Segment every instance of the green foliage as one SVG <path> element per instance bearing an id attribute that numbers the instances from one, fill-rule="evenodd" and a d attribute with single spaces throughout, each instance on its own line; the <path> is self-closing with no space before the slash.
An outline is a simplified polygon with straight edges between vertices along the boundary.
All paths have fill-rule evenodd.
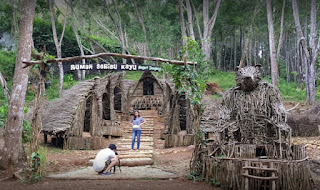
<path id="1" fill-rule="evenodd" d="M 16 52 L 0 50 L 0 71 L 2 74 L 6 79 L 7 80 L 12 80 L 14 71 L 16 56 Z"/>
<path id="2" fill-rule="evenodd" d="M 32 127 L 31 123 L 25 120 L 24 119 L 23 124 L 22 137 L 22 141 L 24 144 L 29 143 L 33 142 L 32 141 Z"/>
<path id="3" fill-rule="evenodd" d="M 196 172 L 190 171 L 190 173 L 187 177 L 187 179 L 192 180 L 195 182 L 198 181 L 203 181 L 204 179 L 200 174 Z"/>
<path id="4" fill-rule="evenodd" d="M 45 19 L 39 17 L 35 17 L 34 22 L 33 37 L 35 49 L 39 51 L 43 51 L 43 46 L 46 46 L 47 53 L 50 55 L 56 55 L 56 48 L 54 42 L 52 31 L 52 28 L 50 19 L 43 20 Z M 80 55 L 80 51 L 73 31 L 71 26 L 67 26 L 65 32 L 63 42 L 61 47 L 62 51 L 62 57 L 67 57 L 71 56 Z M 60 35 L 63 29 L 63 28 L 62 24 L 56 21 L 56 26 L 57 34 Z"/>
<path id="5" fill-rule="evenodd" d="M 22 137 L 22 141 L 24 144 L 30 142 L 31 142 L 32 138 L 32 127 L 30 123 L 28 121 L 24 120 L 23 123 Z M 5 127 L 8 111 L 8 104 L 4 104 L 3 106 L 0 106 L 0 128 L 4 128 Z M 27 113 L 28 111 L 28 107 L 24 107 L 24 113 Z"/>
<path id="6" fill-rule="evenodd" d="M 30 165 L 29 165 L 31 169 L 31 175 L 29 179 L 30 181 L 35 183 L 42 179 L 43 178 L 43 174 L 42 171 L 44 168 L 46 164 L 47 159 L 46 157 L 47 153 L 47 149 L 43 147 L 39 147 L 41 148 L 36 152 L 32 152 L 30 158 Z"/>
<path id="7" fill-rule="evenodd" d="M 91 35 L 90 34 L 89 39 L 97 42 L 107 50 L 107 51 L 115 53 L 121 53 L 121 45 L 119 41 L 113 38 L 106 38 L 99 36 Z"/>
<path id="8" fill-rule="evenodd" d="M 221 182 L 218 182 L 214 179 L 216 178 L 211 178 L 209 184 L 212 185 L 216 185 L 214 186 L 219 187 L 221 184 Z"/>
<path id="9" fill-rule="evenodd" d="M 141 71 L 126 71 L 126 75 L 125 79 L 132 80 L 136 82 L 138 82 L 138 81 L 140 78 L 143 72 Z"/>
<path id="10" fill-rule="evenodd" d="M 0 26 L 0 34 L 5 31 L 10 31 L 12 23 L 12 12 L 13 8 L 10 4 L 6 3 L 0 3 L 0 21 L 1 19 Z"/>
<path id="11" fill-rule="evenodd" d="M 201 65 L 206 65 L 202 58 L 201 51 L 197 42 L 187 37 L 187 42 L 185 46 L 184 45 L 181 51 L 181 57 L 187 54 L 187 60 L 190 61 L 197 62 L 200 68 L 195 69 L 195 66 L 188 65 L 184 66 L 180 66 L 168 64 L 165 65 L 165 69 L 168 73 L 172 75 L 173 79 L 180 94 L 185 93 L 186 98 L 190 98 L 192 105 L 201 105 L 201 100 L 202 94 L 206 87 L 206 81 L 207 77 L 205 73 L 201 68 Z"/>
<path id="12" fill-rule="evenodd" d="M 295 82 L 291 82 L 287 83 L 285 79 L 281 78 L 279 78 L 279 84 L 278 89 L 279 89 L 284 100 L 293 101 L 304 101 L 306 97 L 306 93 L 305 90 L 302 90 L 297 88 L 297 84 Z M 235 73 L 216 70 L 212 70 L 214 71 L 211 71 L 208 78 L 208 82 L 216 82 L 222 89 L 227 90 L 235 86 L 236 85 L 235 80 Z M 266 77 L 266 78 L 262 79 L 268 82 L 271 83 L 271 79 Z M 320 97 L 320 93 L 317 93 L 316 97 L 319 101 Z M 294 71 L 293 74 L 295 74 Z"/>
<path id="13" fill-rule="evenodd" d="M 6 104 L 0 107 L 0 128 L 4 128 L 5 127 L 6 119 L 8 111 L 8 104 Z"/>
<path id="14" fill-rule="evenodd" d="M 218 70 L 211 70 L 209 74 L 208 81 L 210 82 L 214 82 L 218 84 L 222 89 L 227 90 L 235 86 L 236 85 L 235 78 L 235 73 L 231 72 L 227 72 Z"/>
<path id="15" fill-rule="evenodd" d="M 49 86 L 46 90 L 46 98 L 50 101 L 55 99 L 59 97 L 59 77 L 55 77 L 52 81 L 51 86 Z M 66 74 L 68 75 L 64 75 L 64 78 L 63 89 L 68 89 L 72 87 L 73 86 L 79 82 L 73 79 L 73 74 Z"/>

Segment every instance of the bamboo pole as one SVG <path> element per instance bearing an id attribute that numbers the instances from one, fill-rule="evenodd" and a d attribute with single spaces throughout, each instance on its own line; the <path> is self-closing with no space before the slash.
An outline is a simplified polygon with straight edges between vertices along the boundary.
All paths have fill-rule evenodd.
<path id="1" fill-rule="evenodd" d="M 126 59 L 137 59 L 153 61 L 158 62 L 173 64 L 178 65 L 185 65 L 185 61 L 172 60 L 154 57 L 140 56 L 123 54 L 115 53 L 97 53 L 99 54 L 88 55 L 71 57 L 61 58 L 47 60 L 46 63 L 50 63 L 67 62 L 71 62 L 80 60 L 85 59 L 91 59 L 101 57 L 120 57 Z M 24 65 L 25 64 L 24 68 L 34 65 L 39 64 L 43 63 L 42 62 L 41 60 L 36 60 L 38 61 L 23 61 Z M 186 62 L 187 64 L 191 65 L 195 65 L 198 63 L 196 62 Z"/>

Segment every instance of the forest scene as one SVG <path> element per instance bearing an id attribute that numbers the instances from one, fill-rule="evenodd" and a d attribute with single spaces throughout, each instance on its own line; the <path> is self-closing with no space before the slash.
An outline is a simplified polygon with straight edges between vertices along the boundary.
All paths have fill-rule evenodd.
<path id="1" fill-rule="evenodd" d="M 0 185 L 6 189 L 98 189 L 102 188 L 119 189 L 265 189 L 320 189 L 320 27 L 320 2 L 315 0 L 0 0 Z M 95 169 L 99 155 L 106 149 L 111 152 L 105 158 L 101 172 Z"/>

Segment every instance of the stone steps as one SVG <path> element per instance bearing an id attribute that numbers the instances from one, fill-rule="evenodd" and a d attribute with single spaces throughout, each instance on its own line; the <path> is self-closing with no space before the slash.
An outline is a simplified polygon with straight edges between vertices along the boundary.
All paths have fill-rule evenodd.
<path id="1" fill-rule="evenodd" d="M 140 151 L 136 150 L 132 151 L 131 149 L 132 139 L 132 128 L 130 122 L 125 122 L 121 124 L 123 126 L 123 137 L 119 143 L 117 143 L 118 148 L 117 148 L 119 155 L 120 160 L 121 158 L 121 165 L 126 166 L 134 166 L 151 165 L 155 162 L 153 161 L 154 139 L 154 127 L 156 123 L 153 118 L 159 117 L 158 116 L 156 111 L 142 111 L 141 116 L 147 121 L 146 125 L 143 125 L 141 129 L 140 146 Z M 137 140 L 135 143 L 135 149 L 137 146 Z"/>

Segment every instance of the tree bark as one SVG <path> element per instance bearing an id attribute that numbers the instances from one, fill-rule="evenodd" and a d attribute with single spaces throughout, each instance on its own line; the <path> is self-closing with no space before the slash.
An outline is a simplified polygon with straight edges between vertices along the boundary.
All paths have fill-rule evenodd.
<path id="1" fill-rule="evenodd" d="M 119 12 L 115 1 L 113 0 L 112 1 L 112 3 L 115 9 L 118 20 L 118 22 L 117 23 L 114 17 L 113 17 L 109 6 L 110 2 L 107 0 L 105 0 L 106 7 L 108 12 L 108 14 L 113 23 L 115 29 L 118 34 L 118 40 L 120 41 L 122 52 L 122 54 L 126 54 L 126 50 L 127 48 L 125 44 L 125 38 L 124 33 L 122 27 L 122 23 L 121 16 Z M 122 61 L 125 65 L 126 63 L 126 59 L 123 59 Z"/>
<path id="2" fill-rule="evenodd" d="M 74 15 L 74 12 L 72 4 L 72 0 L 69 0 L 68 2 L 71 12 L 72 21 L 72 25 L 75 35 L 78 45 L 78 48 L 79 46 L 81 56 L 84 56 L 84 53 L 82 45 L 81 39 L 78 33 L 78 29 Z M 79 69 L 78 72 L 78 79 L 83 80 L 85 80 L 85 70 L 82 71 L 82 73 Z M 83 65 L 85 65 L 86 64 L 85 59 L 83 59 L 81 60 Z"/>
<path id="3" fill-rule="evenodd" d="M 186 29 L 184 17 L 183 1 L 184 0 L 179 0 L 179 5 L 180 21 L 181 27 L 182 43 L 183 47 L 186 43 L 186 36 L 187 38 Z"/>
<path id="4" fill-rule="evenodd" d="M 189 33 L 189 37 L 193 40 L 195 40 L 195 37 L 193 23 L 193 17 L 192 10 L 190 2 L 190 0 L 186 0 L 186 7 L 188 22 Z"/>
<path id="5" fill-rule="evenodd" d="M 5 142 L 3 151 L 3 156 L 1 161 L 1 165 L 3 168 L 12 170 L 12 172 L 17 169 L 25 166 L 24 160 L 19 160 L 20 156 L 25 154 L 22 147 L 22 128 L 24 117 L 24 110 L 26 90 L 27 90 L 29 68 L 23 68 L 22 60 L 29 61 L 30 59 L 32 43 L 33 26 L 33 22 L 35 11 L 36 0 L 23 0 L 22 3 L 21 17 L 19 29 L 19 40 L 17 56 L 13 80 L 12 95 L 10 100 L 6 124 L 5 135 Z"/>
<path id="6" fill-rule="evenodd" d="M 63 28 L 63 30 L 61 34 L 59 42 L 58 39 L 55 24 L 55 20 L 54 16 L 53 9 L 54 0 L 49 0 L 50 15 L 51 17 L 52 29 L 54 41 L 56 48 L 57 54 L 57 58 L 61 58 L 62 57 L 61 52 L 61 47 L 67 21 L 68 9 L 68 5 L 67 8 Z M 64 74 L 62 62 L 60 62 L 58 63 L 59 71 L 59 94 L 60 98 L 62 96 L 63 82 L 64 78 Z"/>
<path id="7" fill-rule="evenodd" d="M 278 69 L 278 65 L 276 57 L 275 41 L 274 32 L 273 20 L 272 15 L 272 11 L 271 0 L 266 0 L 267 10 L 268 27 L 269 33 L 269 44 L 270 52 L 271 68 L 271 72 L 272 84 L 276 86 L 278 86 L 278 76 L 279 78 Z"/>
<path id="8" fill-rule="evenodd" d="M 235 70 L 237 65 L 237 53 L 236 38 L 236 27 L 234 24 L 234 30 L 233 39 L 234 57 L 233 61 L 234 63 L 233 70 Z"/>
<path id="9" fill-rule="evenodd" d="M 145 26 L 143 14 L 142 10 L 138 8 L 137 3 L 137 2 L 138 1 L 134 0 L 134 4 L 137 16 L 142 28 L 144 35 L 144 56 L 148 56 L 147 53 L 147 48 L 148 50 L 147 43 L 147 34 Z M 128 48 L 128 45 L 127 46 Z"/>
<path id="10" fill-rule="evenodd" d="M 305 36 L 303 35 L 299 17 L 299 10 L 298 5 L 296 0 L 292 0 L 293 14 L 296 28 L 297 36 L 297 43 L 300 47 L 301 51 L 300 57 L 305 68 L 305 73 L 306 95 L 306 101 L 309 105 L 315 103 L 316 90 L 315 83 L 316 79 L 315 70 L 315 65 L 317 58 L 319 54 L 320 44 L 320 40 L 318 40 L 317 46 L 316 43 L 317 30 L 316 19 L 317 12 L 316 5 L 316 0 L 311 0 L 311 10 L 310 27 L 309 44 L 308 48 L 307 43 Z"/>
<path id="11" fill-rule="evenodd" d="M 216 2 L 214 11 L 212 16 L 209 21 L 209 4 L 210 6 L 209 0 L 203 0 L 203 33 L 201 41 L 202 43 L 202 52 L 205 56 L 205 60 L 210 60 L 211 54 L 211 43 L 212 45 L 211 38 L 213 30 L 220 6 L 221 2 L 221 0 L 217 0 Z"/>
<path id="12" fill-rule="evenodd" d="M 287 1 L 283 0 L 282 11 L 281 16 L 280 31 L 279 39 L 278 43 L 277 52 L 277 59 L 279 59 L 280 53 L 281 47 L 282 49 L 283 39 L 283 32 L 284 18 L 285 8 L 286 2 Z"/>
<path id="13" fill-rule="evenodd" d="M 195 65 L 198 63 L 196 62 L 192 62 L 186 61 L 188 62 L 176 60 L 172 60 L 154 57 L 140 56 L 138 56 L 125 54 L 111 53 L 97 53 L 99 54 L 81 56 L 69 57 L 57 59 L 51 59 L 47 60 L 47 63 L 67 62 L 72 62 L 77 61 L 83 59 L 91 59 L 101 57 L 118 57 L 126 59 L 135 59 L 148 60 L 158 62 L 173 64 L 178 65 L 184 65 L 185 63 L 191 65 Z M 41 61 L 23 61 L 24 65 L 25 63 L 24 67 L 28 67 L 32 65 L 40 64 L 43 62 Z"/>

